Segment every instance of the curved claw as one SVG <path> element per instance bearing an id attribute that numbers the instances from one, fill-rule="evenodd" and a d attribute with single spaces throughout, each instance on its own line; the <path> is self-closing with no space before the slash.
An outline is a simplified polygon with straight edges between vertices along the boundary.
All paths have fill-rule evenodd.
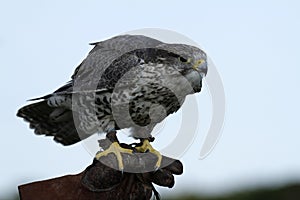
<path id="1" fill-rule="evenodd" d="M 98 161 L 101 157 L 106 156 L 111 153 L 115 154 L 115 155 L 117 159 L 119 171 L 121 171 L 123 174 L 124 166 L 123 161 L 121 153 L 125 153 L 132 154 L 133 151 L 130 149 L 126 149 L 121 147 L 118 142 L 113 142 L 109 147 L 109 148 L 101 152 L 98 152 L 95 157 Z"/>
<path id="2" fill-rule="evenodd" d="M 149 152 L 157 156 L 158 159 L 154 167 L 155 171 L 159 169 L 161 165 L 162 159 L 162 154 L 161 156 L 160 152 L 153 148 L 151 144 L 150 143 L 149 139 L 144 139 L 141 146 L 138 146 L 134 148 L 139 152 L 144 153 Z"/>

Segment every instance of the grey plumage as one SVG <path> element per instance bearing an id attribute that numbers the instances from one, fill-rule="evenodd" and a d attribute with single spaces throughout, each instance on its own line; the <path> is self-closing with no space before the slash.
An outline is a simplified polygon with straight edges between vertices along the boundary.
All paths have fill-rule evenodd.
<path id="1" fill-rule="evenodd" d="M 73 144 L 97 132 L 104 132 L 126 128 L 132 128 L 134 137 L 139 138 L 148 137 L 154 126 L 170 114 L 177 111 L 182 104 L 186 96 L 200 91 L 202 78 L 207 72 L 206 54 L 198 48 L 192 46 L 180 44 L 167 44 L 151 38 L 140 35 L 122 35 L 97 43 L 93 43 L 94 47 L 80 65 L 76 68 L 71 81 L 51 94 L 35 99 L 38 102 L 25 106 L 18 111 L 17 115 L 30 123 L 30 127 L 34 129 L 36 134 L 53 135 L 55 140 L 65 145 Z"/>

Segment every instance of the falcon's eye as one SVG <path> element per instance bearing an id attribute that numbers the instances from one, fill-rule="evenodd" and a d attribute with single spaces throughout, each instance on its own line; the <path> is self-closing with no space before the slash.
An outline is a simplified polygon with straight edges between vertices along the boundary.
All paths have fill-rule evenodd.
<path id="1" fill-rule="evenodd" d="M 188 60 L 182 57 L 179 57 L 179 59 L 180 61 L 185 63 L 185 62 L 189 61 Z"/>

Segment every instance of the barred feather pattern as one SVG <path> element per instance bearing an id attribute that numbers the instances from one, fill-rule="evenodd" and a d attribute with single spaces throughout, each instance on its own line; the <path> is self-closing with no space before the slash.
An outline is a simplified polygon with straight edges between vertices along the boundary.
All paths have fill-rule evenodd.
<path id="1" fill-rule="evenodd" d="M 23 107 L 18 111 L 17 116 L 24 118 L 38 135 L 54 136 L 54 140 L 65 145 L 71 145 L 96 133 L 105 133 L 111 130 L 116 130 L 126 128 L 132 128 L 139 131 L 133 133 L 132 137 L 139 138 L 149 137 L 152 128 L 170 114 L 176 112 L 183 103 L 186 96 L 200 91 L 202 86 L 201 82 L 202 78 L 200 71 L 193 70 L 195 63 L 189 63 L 187 58 L 206 60 L 206 54 L 201 50 L 195 47 L 179 44 L 166 44 L 152 38 L 139 35 L 122 35 L 97 43 L 93 43 L 94 47 L 80 65 L 76 68 L 71 81 L 49 95 L 34 99 L 36 102 Z M 204 70 L 205 75 L 207 70 L 205 61 L 198 69 Z M 144 126 L 146 131 L 140 131 Z"/>

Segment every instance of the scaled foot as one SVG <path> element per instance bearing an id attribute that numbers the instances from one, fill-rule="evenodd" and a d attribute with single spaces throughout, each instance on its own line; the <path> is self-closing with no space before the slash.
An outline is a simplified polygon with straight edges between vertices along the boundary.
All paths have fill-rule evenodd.
<path id="1" fill-rule="evenodd" d="M 113 153 L 116 157 L 118 165 L 119 170 L 122 171 L 123 171 L 124 167 L 123 161 L 121 153 L 133 154 L 132 153 L 134 152 L 130 149 L 127 149 L 120 146 L 116 136 L 116 132 L 112 132 L 107 134 L 107 138 L 112 142 L 109 147 L 105 150 L 97 153 L 95 156 L 96 159 L 99 160 L 100 160 L 101 157 L 106 156 L 111 153 Z"/>
<path id="2" fill-rule="evenodd" d="M 136 146 L 135 148 L 138 152 L 143 153 L 149 152 L 157 156 L 157 161 L 155 165 L 155 170 L 157 170 L 161 165 L 162 160 L 162 156 L 159 151 L 155 150 L 150 143 L 151 142 L 152 142 L 154 138 L 151 138 L 147 139 L 143 139 L 142 141 L 142 145 L 140 146 Z"/>

